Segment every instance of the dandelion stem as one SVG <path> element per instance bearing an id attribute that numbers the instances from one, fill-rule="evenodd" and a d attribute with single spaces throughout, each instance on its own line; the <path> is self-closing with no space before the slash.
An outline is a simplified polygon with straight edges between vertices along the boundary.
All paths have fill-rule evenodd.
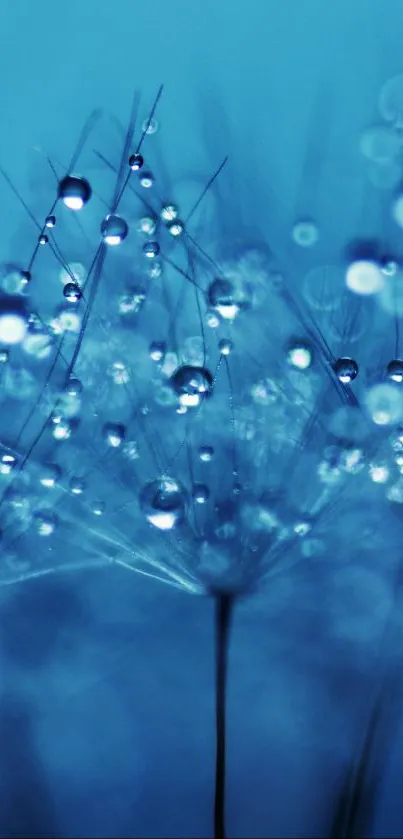
<path id="1" fill-rule="evenodd" d="M 233 605 L 234 600 L 232 595 L 225 593 L 217 593 L 215 606 L 216 610 L 215 618 L 216 636 L 216 763 L 215 786 L 214 821 L 214 839 L 225 839 L 225 786 L 226 764 L 226 703 L 227 669 L 229 636 Z"/>

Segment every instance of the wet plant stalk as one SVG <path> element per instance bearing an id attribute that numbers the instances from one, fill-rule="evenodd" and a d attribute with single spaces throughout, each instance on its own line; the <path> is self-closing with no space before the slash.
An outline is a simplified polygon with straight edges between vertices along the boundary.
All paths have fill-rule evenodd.
<path id="1" fill-rule="evenodd" d="M 226 775 L 226 695 L 229 636 L 233 605 L 233 596 L 220 592 L 216 597 L 215 609 L 216 647 L 216 761 L 215 784 L 214 819 L 214 839 L 225 839 L 226 835 L 225 826 L 225 797 Z"/>

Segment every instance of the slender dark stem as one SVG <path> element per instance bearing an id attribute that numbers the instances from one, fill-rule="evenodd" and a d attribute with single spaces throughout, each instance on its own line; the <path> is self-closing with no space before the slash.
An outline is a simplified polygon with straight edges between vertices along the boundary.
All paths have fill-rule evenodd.
<path id="1" fill-rule="evenodd" d="M 216 610 L 215 618 L 216 634 L 216 763 L 215 786 L 214 819 L 214 839 L 225 839 L 225 787 L 226 765 L 226 695 L 228 651 L 229 636 L 233 604 L 233 596 L 225 593 L 215 594 L 216 600 L 215 606 Z"/>

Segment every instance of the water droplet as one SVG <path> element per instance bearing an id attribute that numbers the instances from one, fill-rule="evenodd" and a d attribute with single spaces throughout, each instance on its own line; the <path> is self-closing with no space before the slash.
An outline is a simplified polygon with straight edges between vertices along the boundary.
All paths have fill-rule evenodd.
<path id="1" fill-rule="evenodd" d="M 120 447 L 125 437 L 125 428 L 123 424 L 117 423 L 111 423 L 109 422 L 104 424 L 103 431 L 103 435 L 108 445 L 114 448 Z"/>
<path id="2" fill-rule="evenodd" d="M 122 217 L 115 214 L 110 214 L 102 221 L 100 230 L 102 237 L 105 243 L 110 246 L 116 246 L 122 243 L 127 237 L 129 230 L 127 223 Z"/>
<path id="3" fill-rule="evenodd" d="M 395 123 L 400 119 L 403 112 L 403 74 L 399 74 L 387 80 L 383 85 L 380 92 L 378 102 L 378 106 L 381 117 L 387 121 Z"/>
<path id="4" fill-rule="evenodd" d="M 173 479 L 168 477 L 163 477 L 145 485 L 140 494 L 139 499 L 140 508 L 148 521 L 157 528 L 161 530 L 171 530 L 182 522 L 185 514 L 186 506 L 186 495 L 184 490 L 180 483 Z"/>
<path id="5" fill-rule="evenodd" d="M 219 350 L 222 355 L 227 356 L 232 352 L 233 346 L 233 342 L 229 339 L 221 339 L 218 346 Z"/>
<path id="6" fill-rule="evenodd" d="M 357 363 L 352 359 L 347 357 L 343 357 L 336 360 L 333 366 L 334 371 L 340 381 L 344 384 L 351 383 L 355 379 L 358 374 L 359 370 Z"/>
<path id="7" fill-rule="evenodd" d="M 78 285 L 72 282 L 68 282 L 64 287 L 63 292 L 64 296 L 68 302 L 73 303 L 77 303 L 80 299 L 82 295 L 81 290 Z"/>
<path id="8" fill-rule="evenodd" d="M 154 178 L 151 172 L 143 172 L 140 176 L 139 178 L 139 182 L 141 186 L 145 189 L 149 189 L 153 186 L 154 182 Z"/>
<path id="9" fill-rule="evenodd" d="M 92 191 L 88 182 L 84 177 L 73 175 L 68 175 L 60 181 L 58 188 L 58 196 L 67 208 L 76 211 L 81 210 L 84 205 L 88 202 L 91 197 Z"/>
<path id="10" fill-rule="evenodd" d="M 308 343 L 303 341 L 295 341 L 289 348 L 287 354 L 287 360 L 290 365 L 291 366 L 299 370 L 306 370 L 312 365 L 312 351 Z"/>
<path id="11" fill-rule="evenodd" d="M 178 209 L 175 205 L 171 203 L 167 203 L 162 206 L 160 213 L 161 219 L 166 222 L 171 222 L 177 219 L 178 215 Z"/>
<path id="12" fill-rule="evenodd" d="M 385 383 L 376 385 L 369 389 L 366 394 L 365 403 L 368 411 L 374 423 L 381 426 L 393 424 L 399 422 L 403 417 L 403 395 L 401 389 L 392 384 Z"/>
<path id="13" fill-rule="evenodd" d="M 372 260 L 358 260 L 351 263 L 348 267 L 345 280 L 348 288 L 356 294 L 365 295 L 370 295 L 375 294 L 381 291 L 384 285 L 384 276 L 380 266 Z"/>
<path id="14" fill-rule="evenodd" d="M 200 367 L 194 367 L 189 365 L 185 365 L 177 369 L 177 370 L 171 377 L 171 385 L 177 395 L 181 405 L 187 407 L 196 407 L 201 403 L 202 399 L 210 395 L 213 387 L 213 379 L 210 372 L 206 368 Z"/>
<path id="15" fill-rule="evenodd" d="M 207 486 L 203 484 L 198 483 L 194 485 L 192 492 L 192 497 L 195 503 L 200 504 L 200 505 L 205 504 L 208 500 L 210 495 L 209 490 Z"/>
<path id="16" fill-rule="evenodd" d="M 317 243 L 319 236 L 317 227 L 313 221 L 309 220 L 301 220 L 296 222 L 292 230 L 292 239 L 299 247 L 312 247 Z"/>
<path id="17" fill-rule="evenodd" d="M 42 486 L 48 488 L 53 488 L 58 481 L 60 480 L 61 476 L 61 470 L 59 466 L 55 464 L 47 464 L 40 467 L 39 477 L 39 481 Z"/>
<path id="18" fill-rule="evenodd" d="M 50 513 L 46 512 L 39 512 L 39 511 L 34 514 L 34 525 L 38 535 L 46 537 L 52 535 L 55 530 L 57 524 L 57 520 L 56 516 Z"/>
<path id="19" fill-rule="evenodd" d="M 166 346 L 165 342 L 159 341 L 152 341 L 149 347 L 149 353 L 150 357 L 153 361 L 160 362 L 163 360 L 166 350 Z"/>
<path id="20" fill-rule="evenodd" d="M 159 244 L 155 241 L 146 242 L 143 246 L 143 253 L 146 258 L 150 259 L 154 259 L 159 254 L 160 250 Z"/>
<path id="21" fill-rule="evenodd" d="M 81 478 L 77 477 L 73 477 L 70 479 L 69 486 L 70 492 L 75 495 L 81 495 L 85 491 L 86 487 L 86 482 Z"/>
<path id="22" fill-rule="evenodd" d="M 241 310 L 247 308 L 250 303 L 244 290 L 228 279 L 223 279 L 217 278 L 210 285 L 207 292 L 208 302 L 211 308 L 225 320 L 234 320 Z"/>
<path id="23" fill-rule="evenodd" d="M 391 380 L 396 383 L 403 383 L 403 360 L 395 359 L 390 362 L 387 366 L 387 377 Z"/>
<path id="24" fill-rule="evenodd" d="M 203 445 L 199 447 L 199 457 L 201 461 L 206 463 L 209 462 L 213 459 L 214 454 L 214 450 L 212 446 L 207 445 Z"/>
<path id="25" fill-rule="evenodd" d="M 132 171 L 136 171 L 140 170 L 143 166 L 144 164 L 144 160 L 141 154 L 137 153 L 133 153 L 129 158 L 129 165 L 132 170 Z"/>

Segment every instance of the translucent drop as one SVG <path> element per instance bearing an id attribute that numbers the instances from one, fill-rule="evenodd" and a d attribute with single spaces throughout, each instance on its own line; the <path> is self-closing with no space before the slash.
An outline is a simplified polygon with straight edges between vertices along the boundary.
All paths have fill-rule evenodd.
<path id="1" fill-rule="evenodd" d="M 399 153 L 402 147 L 403 139 L 398 132 L 387 126 L 383 125 L 377 125 L 365 130 L 361 136 L 360 147 L 360 151 L 367 159 L 379 164 L 386 164 L 393 160 Z"/>
<path id="2" fill-rule="evenodd" d="M 66 207 L 75 211 L 81 210 L 84 205 L 88 202 L 91 197 L 92 191 L 88 181 L 82 177 L 74 175 L 68 175 L 59 182 L 58 191 L 58 196 L 63 202 Z"/>
<path id="3" fill-rule="evenodd" d="M 120 315 L 125 316 L 136 314 L 140 311 L 146 298 L 145 290 L 141 288 L 136 288 L 127 291 L 119 296 L 118 301 L 118 310 Z"/>
<path id="4" fill-rule="evenodd" d="M 168 203 L 163 205 L 160 212 L 161 219 L 166 222 L 170 222 L 176 220 L 178 216 L 178 209 L 175 204 Z"/>
<path id="5" fill-rule="evenodd" d="M 153 235 L 156 229 L 156 222 L 154 218 L 150 216 L 143 216 L 139 221 L 137 227 L 137 231 L 145 235 Z"/>
<path id="6" fill-rule="evenodd" d="M 241 310 L 247 308 L 250 302 L 242 288 L 236 285 L 228 279 L 215 279 L 210 285 L 207 292 L 208 302 L 211 308 L 225 320 L 234 320 Z"/>
<path id="7" fill-rule="evenodd" d="M 129 158 L 129 165 L 132 170 L 132 171 L 136 171 L 140 170 L 143 166 L 144 164 L 144 160 L 141 154 L 137 153 L 133 153 Z"/>
<path id="8" fill-rule="evenodd" d="M 292 239 L 299 247 L 312 247 L 317 243 L 319 236 L 318 229 L 314 222 L 310 220 L 300 220 L 293 226 L 292 233 Z"/>
<path id="9" fill-rule="evenodd" d="M 124 363 L 119 361 L 114 361 L 108 368 L 108 375 L 110 375 L 113 380 L 115 384 L 128 384 L 130 380 L 130 374 L 129 370 Z"/>
<path id="10" fill-rule="evenodd" d="M 154 259 L 159 254 L 160 250 L 159 244 L 155 241 L 146 242 L 143 246 L 143 253 L 146 258 L 150 259 Z"/>
<path id="11" fill-rule="evenodd" d="M 380 463 L 374 462 L 369 465 L 369 473 L 371 480 L 375 483 L 384 484 L 389 480 L 390 474 L 389 466 L 385 463 Z"/>
<path id="12" fill-rule="evenodd" d="M 396 123 L 400 119 L 403 112 L 403 74 L 399 74 L 387 80 L 383 85 L 380 92 L 378 102 L 378 106 L 381 117 L 388 122 Z"/>
<path id="13" fill-rule="evenodd" d="M 214 450 L 212 446 L 207 445 L 203 445 L 199 447 L 199 457 L 201 461 L 206 463 L 209 462 L 213 459 L 214 454 Z"/>
<path id="14" fill-rule="evenodd" d="M 387 370 L 387 377 L 392 381 L 396 383 L 403 383 L 403 360 L 397 359 L 388 363 Z"/>
<path id="15" fill-rule="evenodd" d="M 123 218 L 115 214 L 110 214 L 102 221 L 100 230 L 102 237 L 106 244 L 110 246 L 116 246 L 122 243 L 127 237 L 129 230 L 127 223 Z"/>
<path id="16" fill-rule="evenodd" d="M 82 319 L 79 312 L 71 308 L 71 304 L 67 303 L 66 305 L 58 307 L 56 317 L 51 322 L 51 326 L 55 334 L 61 334 L 65 332 L 70 333 L 78 333 L 80 330 Z"/>
<path id="17" fill-rule="evenodd" d="M 72 303 L 76 303 L 81 299 L 82 293 L 78 285 L 72 282 L 68 282 L 64 287 L 63 292 L 64 296 L 68 302 Z"/>
<path id="18" fill-rule="evenodd" d="M 104 425 L 103 431 L 103 435 L 108 445 L 114 448 L 120 447 L 125 437 L 125 429 L 124 425 L 117 423 L 109 423 L 109 422 Z"/>
<path id="19" fill-rule="evenodd" d="M 80 380 L 76 378 L 70 378 L 64 386 L 63 391 L 66 395 L 72 398 L 78 398 L 82 392 L 83 388 L 82 384 Z"/>
<path id="20" fill-rule="evenodd" d="M 167 224 L 167 228 L 169 233 L 174 237 L 179 237 L 184 231 L 184 223 L 178 219 L 176 220 L 171 222 Z"/>
<path id="21" fill-rule="evenodd" d="M 346 357 L 341 358 L 337 359 L 333 366 L 334 371 L 340 381 L 344 384 L 351 383 L 355 379 L 358 374 L 359 369 L 357 363 L 353 359 Z"/>
<path id="22" fill-rule="evenodd" d="M 7 452 L 0 455 L 0 474 L 7 475 L 11 473 L 16 466 L 17 462 L 16 457 L 12 454 Z"/>
<path id="23" fill-rule="evenodd" d="M 195 502 L 200 505 L 204 504 L 208 501 L 209 497 L 209 490 L 207 486 L 199 483 L 194 485 L 192 492 L 192 497 Z"/>
<path id="24" fill-rule="evenodd" d="M 401 180 L 401 169 L 397 161 L 391 161 L 389 162 L 380 164 L 372 162 L 369 163 L 367 172 L 369 180 L 374 187 L 381 190 L 391 190 L 396 188 Z"/>
<path id="25" fill-rule="evenodd" d="M 291 366 L 299 370 L 306 370 L 312 365 L 312 351 L 309 345 L 303 341 L 297 341 L 291 345 L 287 353 L 287 360 L 290 365 Z"/>
<path id="26" fill-rule="evenodd" d="M 140 494 L 139 499 L 140 508 L 148 521 L 157 528 L 161 530 L 171 530 L 182 522 L 185 516 L 186 504 L 186 495 L 184 490 L 180 483 L 173 479 L 168 477 L 163 477 L 145 485 Z"/>
<path id="27" fill-rule="evenodd" d="M 52 434 L 55 440 L 60 441 L 64 441 L 69 439 L 71 435 L 72 431 L 72 427 L 70 421 L 57 415 L 52 418 Z"/>
<path id="28" fill-rule="evenodd" d="M 153 361 L 160 362 L 163 360 L 166 351 L 166 347 L 165 342 L 157 341 L 152 341 L 149 347 L 149 353 L 150 357 Z"/>
<path id="29" fill-rule="evenodd" d="M 18 266 L 8 263 L 0 265 L 0 285 L 4 292 L 9 295 L 20 295 L 29 280 L 24 280 L 23 273 Z"/>
<path id="30" fill-rule="evenodd" d="M 38 238 L 38 243 L 42 246 L 48 244 L 49 240 L 47 235 L 43 233 L 42 232 Z"/>
<path id="31" fill-rule="evenodd" d="M 177 395 L 181 405 L 187 407 L 196 407 L 201 403 L 202 399 L 210 395 L 213 387 L 213 379 L 210 372 L 206 368 L 184 365 L 177 370 L 171 377 L 171 385 Z"/>
<path id="32" fill-rule="evenodd" d="M 86 487 L 86 482 L 81 478 L 77 477 L 73 477 L 70 479 L 69 486 L 70 492 L 75 495 L 81 495 L 85 491 Z"/>
<path id="33" fill-rule="evenodd" d="M 55 227 L 56 223 L 56 217 L 53 215 L 49 215 L 51 216 L 47 216 L 45 222 L 45 226 L 50 229 Z"/>
<path id="34" fill-rule="evenodd" d="M 219 345 L 218 346 L 219 350 L 222 355 L 227 356 L 232 352 L 233 346 L 233 342 L 229 339 L 223 339 L 219 341 Z"/>
<path id="35" fill-rule="evenodd" d="M 145 120 L 142 124 L 142 132 L 148 135 L 152 135 L 156 133 L 157 132 L 159 128 L 159 124 L 157 120 L 154 118 L 153 118 Z"/>
<path id="36" fill-rule="evenodd" d="M 394 219 L 398 226 L 403 227 L 403 194 L 399 194 L 395 199 L 392 206 L 392 215 Z"/>
<path id="37" fill-rule="evenodd" d="M 143 172 L 140 176 L 139 181 L 141 186 L 145 189 L 149 189 L 153 186 L 154 182 L 154 178 L 151 172 Z"/>
<path id="38" fill-rule="evenodd" d="M 48 464 L 40 467 L 39 481 L 43 487 L 49 488 L 53 488 L 58 481 L 60 480 L 61 476 L 61 470 L 59 466 L 55 464 Z"/>
<path id="39" fill-rule="evenodd" d="M 28 316 L 24 299 L 17 295 L 2 295 L 0 298 L 0 344 L 14 345 L 22 342 L 25 338 L 28 326 Z"/>
<path id="40" fill-rule="evenodd" d="M 403 394 L 401 390 L 392 384 L 377 384 L 367 391 L 365 402 L 368 411 L 374 423 L 382 426 L 398 423 L 403 417 Z"/>
<path id="41" fill-rule="evenodd" d="M 92 503 L 91 509 L 94 515 L 98 516 L 102 516 L 104 514 L 105 510 L 105 503 L 101 501 L 96 501 Z"/>
<path id="42" fill-rule="evenodd" d="M 56 516 L 50 513 L 46 512 L 36 512 L 34 515 L 34 525 L 38 535 L 47 537 L 53 534 L 55 530 L 57 524 L 57 520 Z"/>
<path id="43" fill-rule="evenodd" d="M 163 266 L 161 262 L 157 259 L 153 259 L 150 264 L 146 266 L 146 272 L 148 276 L 152 279 L 157 279 L 162 275 L 163 271 Z"/>
<path id="44" fill-rule="evenodd" d="M 379 265 L 373 261 L 369 260 L 359 260 L 351 263 L 347 269 L 345 279 L 347 287 L 356 294 L 365 295 L 371 295 L 380 292 L 384 285 L 384 276 Z"/>

